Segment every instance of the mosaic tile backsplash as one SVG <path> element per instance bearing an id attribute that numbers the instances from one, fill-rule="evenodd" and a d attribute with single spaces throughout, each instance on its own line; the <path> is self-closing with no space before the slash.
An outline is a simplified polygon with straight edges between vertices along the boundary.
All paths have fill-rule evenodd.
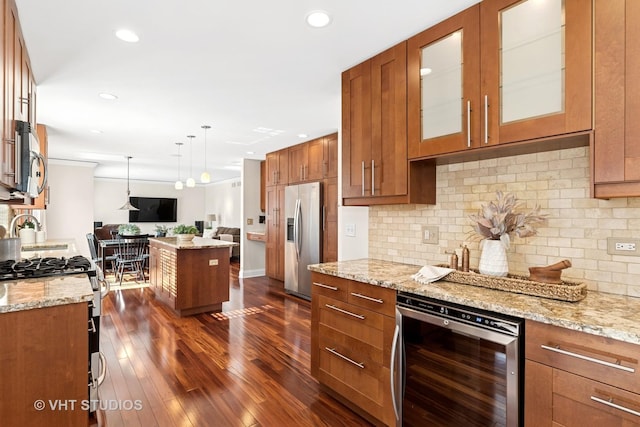
<path id="1" fill-rule="evenodd" d="M 445 251 L 456 249 L 461 259 L 461 244 L 467 244 L 471 251 L 470 268 L 477 268 L 480 252 L 478 239 L 474 239 L 469 215 L 478 211 L 482 205 L 495 200 L 495 191 L 511 192 L 524 202 L 521 211 L 528 211 L 539 204 L 542 213 L 548 215 L 546 222 L 538 227 L 536 236 L 524 238 L 513 237 L 508 254 L 510 273 L 528 276 L 529 266 L 545 266 L 564 259 L 570 260 L 573 266 L 563 271 L 563 279 L 586 283 L 589 289 L 603 292 L 640 297 L 640 257 L 607 254 L 607 237 L 640 238 L 640 198 L 627 198 L 603 200 L 589 198 L 589 155 L 588 146 L 569 149 L 509 157 L 443 165 L 437 168 L 437 205 L 400 205 L 374 206 L 369 208 L 369 257 L 419 265 L 447 263 L 449 258 Z M 439 238 L 437 244 L 422 244 L 422 227 L 426 226 L 438 226 Z"/>

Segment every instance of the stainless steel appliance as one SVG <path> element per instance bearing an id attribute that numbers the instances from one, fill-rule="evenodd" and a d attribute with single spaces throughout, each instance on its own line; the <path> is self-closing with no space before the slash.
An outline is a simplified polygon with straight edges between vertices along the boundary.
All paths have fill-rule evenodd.
<path id="1" fill-rule="evenodd" d="M 285 279 L 284 284 L 286 292 L 307 299 L 311 299 L 311 284 L 310 273 L 307 269 L 308 264 L 320 263 L 321 245 L 321 196 L 322 188 L 319 182 L 287 186 L 285 190 L 285 216 L 286 220 L 285 237 Z"/>
<path id="2" fill-rule="evenodd" d="M 397 325 L 392 352 L 392 363 L 394 374 L 392 385 L 394 402 L 399 426 L 501 426 L 510 427 L 522 425 L 522 377 L 521 360 L 523 356 L 523 343 L 520 337 L 523 333 L 524 323 L 522 319 L 432 299 L 400 291 L 397 298 Z"/>
<path id="3" fill-rule="evenodd" d="M 47 183 L 47 168 L 45 158 L 41 155 L 39 141 L 36 134 L 36 130 L 31 127 L 30 123 L 21 121 L 16 121 L 16 139 L 17 143 L 15 152 L 16 158 L 16 163 L 15 190 L 20 193 L 26 194 L 30 197 L 36 197 L 43 191 Z M 38 182 L 43 175 L 43 183 Z"/>
<path id="4" fill-rule="evenodd" d="M 99 348 L 100 330 L 101 300 L 109 293 L 109 283 L 105 280 L 101 270 L 87 258 L 78 255 L 68 258 L 45 257 L 20 260 L 10 260 L 0 261 L 0 281 L 78 274 L 87 275 L 94 294 L 93 302 L 89 303 L 87 324 L 89 344 L 88 365 L 88 387 L 89 411 L 94 413 L 99 404 L 98 387 L 103 382 L 106 375 L 106 359 Z"/>

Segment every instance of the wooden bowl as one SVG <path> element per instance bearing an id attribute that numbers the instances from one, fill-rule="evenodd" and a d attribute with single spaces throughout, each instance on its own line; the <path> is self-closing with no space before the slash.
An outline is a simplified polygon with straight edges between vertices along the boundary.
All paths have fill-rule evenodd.
<path id="1" fill-rule="evenodd" d="M 562 283 L 561 276 L 562 270 L 550 270 L 545 267 L 529 267 L 530 276 L 530 280 L 543 283 L 558 284 Z"/>

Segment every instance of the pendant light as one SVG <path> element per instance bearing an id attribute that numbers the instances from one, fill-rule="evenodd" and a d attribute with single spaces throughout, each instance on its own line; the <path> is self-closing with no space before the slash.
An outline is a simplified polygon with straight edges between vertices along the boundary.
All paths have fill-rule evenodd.
<path id="1" fill-rule="evenodd" d="M 183 188 L 183 184 L 181 180 L 180 167 L 180 156 L 181 158 L 180 151 L 180 147 L 184 144 L 180 142 L 176 142 L 178 143 L 174 143 L 178 146 L 178 155 L 177 153 L 178 161 L 178 178 L 174 186 L 176 190 L 182 190 Z"/>
<path id="2" fill-rule="evenodd" d="M 123 210 L 138 211 L 139 209 L 134 206 L 130 203 L 129 196 L 130 196 L 129 181 L 129 167 L 130 159 L 133 157 L 129 156 L 126 156 L 127 162 L 127 197 L 126 202 L 123 206 L 119 208 L 119 210 Z"/>
<path id="3" fill-rule="evenodd" d="M 202 173 L 200 178 L 202 183 L 209 183 L 211 179 L 209 174 L 207 170 L 207 130 L 211 128 L 211 126 L 207 125 L 203 125 L 200 127 L 204 129 L 204 155 L 205 167 L 203 172 Z"/>
<path id="4" fill-rule="evenodd" d="M 190 155 L 190 166 L 189 177 L 186 181 L 186 187 L 191 188 L 195 187 L 195 179 L 193 178 L 192 167 L 192 141 L 194 137 L 195 139 L 195 135 L 187 135 L 187 138 L 189 138 L 190 144 L 189 143 Z"/>

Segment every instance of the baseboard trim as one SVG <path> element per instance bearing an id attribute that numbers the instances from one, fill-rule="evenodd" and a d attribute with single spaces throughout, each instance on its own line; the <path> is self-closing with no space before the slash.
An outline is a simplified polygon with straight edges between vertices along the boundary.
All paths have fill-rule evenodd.
<path id="1" fill-rule="evenodd" d="M 240 270 L 238 274 L 239 279 L 240 278 L 248 278 L 264 276 L 265 274 L 265 269 L 257 269 L 253 270 Z"/>

